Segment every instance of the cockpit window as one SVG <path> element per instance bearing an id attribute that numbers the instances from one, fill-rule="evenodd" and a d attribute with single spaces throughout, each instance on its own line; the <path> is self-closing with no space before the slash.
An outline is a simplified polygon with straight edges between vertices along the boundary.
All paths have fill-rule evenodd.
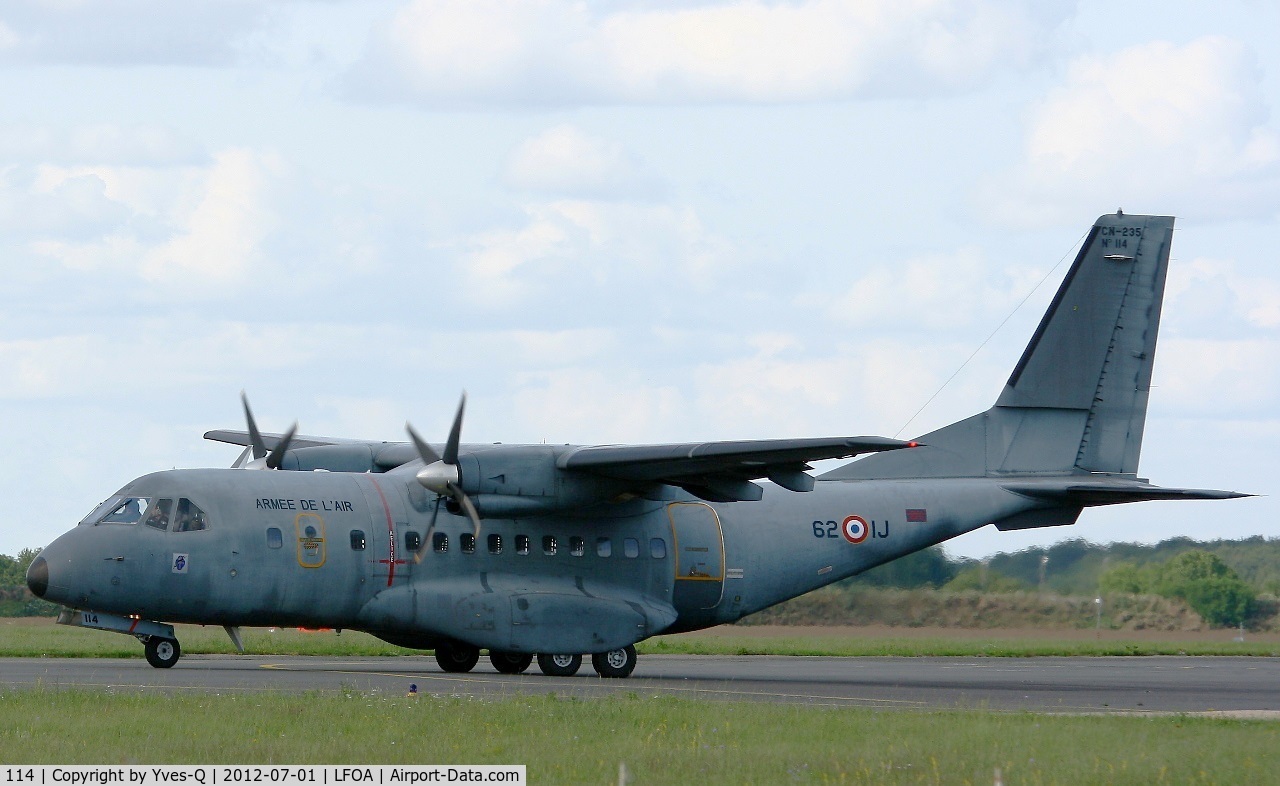
<path id="1" fill-rule="evenodd" d="M 178 532 L 201 531 L 207 529 L 207 520 L 204 511 L 186 498 L 181 498 L 178 502 L 173 531 Z"/>
<path id="2" fill-rule="evenodd" d="M 151 498 L 143 497 L 128 497 L 116 496 L 106 501 L 88 516 L 83 523 L 95 525 L 100 524 L 123 524 L 128 525 L 135 524 L 141 519 L 143 511 L 148 507 Z"/>
<path id="3" fill-rule="evenodd" d="M 173 499 L 164 498 L 155 500 L 151 507 L 147 512 L 144 521 L 146 525 L 162 531 L 167 529 L 169 521 L 173 508 Z"/>

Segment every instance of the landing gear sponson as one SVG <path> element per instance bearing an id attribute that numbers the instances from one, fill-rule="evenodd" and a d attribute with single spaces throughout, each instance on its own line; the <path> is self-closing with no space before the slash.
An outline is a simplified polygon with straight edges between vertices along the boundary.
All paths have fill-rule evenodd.
<path id="1" fill-rule="evenodd" d="M 591 655 L 592 667 L 601 678 L 625 678 L 633 672 L 637 662 L 637 655 L 634 646 L 629 645 L 619 649 Z M 437 663 L 447 673 L 468 673 L 478 663 L 480 650 L 475 646 L 458 642 L 439 645 L 434 652 Z M 547 676 L 569 677 L 577 674 L 584 658 L 582 654 L 549 654 L 541 653 L 536 656 L 539 669 Z M 527 670 L 534 659 L 533 655 L 490 650 L 489 661 L 498 672 L 506 674 L 520 674 Z"/>

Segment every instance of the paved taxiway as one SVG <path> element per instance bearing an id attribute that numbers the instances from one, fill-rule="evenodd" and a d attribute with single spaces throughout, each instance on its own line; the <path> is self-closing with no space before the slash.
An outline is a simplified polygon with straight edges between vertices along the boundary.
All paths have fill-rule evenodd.
<path id="1" fill-rule="evenodd" d="M 37 686 L 107 688 L 119 690 L 297 691 L 346 689 L 404 694 L 412 682 L 423 694 L 499 697 L 553 692 L 561 696 L 597 697 L 616 693 L 721 700 L 746 700 L 907 709 L 980 708 L 1058 712 L 1280 712 L 1280 659 L 1236 657 L 994 658 L 875 658 L 642 655 L 631 679 L 599 680 L 587 663 L 575 678 L 549 678 L 537 672 L 536 665 L 523 676 L 498 675 L 483 658 L 475 671 L 464 675 L 444 674 L 429 657 L 340 658 L 271 656 L 187 656 L 171 670 L 153 669 L 141 659 L 0 659 L 0 687 L 17 688 Z"/>

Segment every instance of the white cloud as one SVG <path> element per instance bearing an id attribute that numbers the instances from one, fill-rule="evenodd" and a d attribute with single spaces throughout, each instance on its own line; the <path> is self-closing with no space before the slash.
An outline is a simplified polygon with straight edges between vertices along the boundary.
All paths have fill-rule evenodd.
<path id="1" fill-rule="evenodd" d="M 1248 417 L 1265 419 L 1274 414 L 1276 401 L 1280 398 L 1280 340 L 1272 338 L 1218 339 L 1196 339 L 1168 338 L 1161 341 L 1153 381 L 1163 409 L 1181 416 L 1220 418 L 1226 413 L 1236 418 Z"/>
<path id="2" fill-rule="evenodd" d="M 1257 329 L 1280 329 L 1280 281 L 1274 276 L 1257 275 L 1242 271 L 1234 261 L 1205 258 L 1197 258 L 1171 266 L 1166 287 L 1166 312 L 1171 314 L 1173 323 L 1187 332 L 1194 331 L 1195 335 L 1216 332 L 1217 326 L 1225 324 L 1238 335 L 1241 331 L 1240 320 Z"/>
<path id="3" fill-rule="evenodd" d="M 62 235 L 32 242 L 33 251 L 79 270 L 105 269 L 129 272 L 148 280 L 181 284 L 233 282 L 241 279 L 252 264 L 261 258 L 261 244 L 276 223 L 270 192 L 283 167 L 276 157 L 236 148 L 218 153 L 209 167 L 148 168 L 142 167 L 41 167 L 40 184 L 50 193 L 66 192 L 73 183 L 94 183 L 117 209 L 126 211 L 130 219 L 103 235 L 85 241 Z"/>
<path id="4" fill-rule="evenodd" d="M 355 92 L 384 98 L 418 100 L 426 104 L 507 105 L 724 102 L 773 103 L 946 91 L 968 87 L 998 71 L 1030 63 L 1065 13 L 1063 4 L 1040 5 L 1035 11 L 1005 0 L 808 0 L 793 2 L 734 0 L 690 6 L 636 9 L 612 7 L 598 12 L 586 4 L 564 0 L 412 0 L 372 37 L 364 60 L 351 75 Z"/>
<path id="5" fill-rule="evenodd" d="M 644 175 L 635 161 L 624 152 L 621 145 L 590 136 L 573 126 L 566 124 L 551 128 L 517 146 L 508 161 L 505 174 L 507 184 L 517 189 L 571 197 L 600 198 L 634 197 L 654 194 L 660 187 L 655 179 Z"/>
<path id="6" fill-rule="evenodd" d="M 528 432 L 548 441 L 586 444 L 660 441 L 663 435 L 677 433 L 675 426 L 687 417 L 686 397 L 676 385 L 655 383 L 636 372 L 613 373 L 584 369 L 566 369 L 557 371 L 523 374 L 516 381 L 517 388 L 512 394 L 517 415 Z"/>
<path id="7" fill-rule="evenodd" d="M 461 264 L 467 290 L 476 302 L 503 306 L 546 290 L 576 291 L 582 287 L 614 287 L 617 292 L 636 277 L 648 282 L 661 271 L 672 277 L 672 283 L 701 284 L 727 259 L 727 242 L 705 230 L 695 212 L 691 208 L 579 200 L 562 200 L 526 206 L 527 221 L 522 228 L 487 231 L 470 239 Z"/>
<path id="8" fill-rule="evenodd" d="M 9 125 L 0 128 L 0 154 L 9 160 L 24 160 L 46 164 L 144 165 L 186 164 L 203 163 L 199 148 L 170 127 L 145 124 L 125 126 L 107 123 L 82 126 L 66 129 L 43 126 Z"/>
<path id="9" fill-rule="evenodd" d="M 1260 72 L 1252 52 L 1238 41 L 1209 35 L 1180 46 L 1160 41 L 1136 45 L 1109 55 L 1089 55 L 1073 62 L 1064 84 L 1052 91 L 1033 113 L 1022 160 L 1014 170 L 986 185 L 984 197 L 992 212 L 1014 222 L 1037 222 L 1117 204 L 1132 212 L 1151 210 L 1208 216 L 1275 216 L 1280 202 L 1280 130 L 1271 125 Z"/>
<path id="10" fill-rule="evenodd" d="M 155 64 L 225 65 L 235 61 L 238 42 L 261 24 L 271 0 L 187 0 L 178 4 L 164 0 L 74 0 L 70 2 L 50 2 L 46 0 L 8 0 L 4 6 L 4 18 L 0 25 L 0 62 L 122 65 Z"/>
<path id="11" fill-rule="evenodd" d="M 141 270 L 144 277 L 155 279 L 192 274 L 197 278 L 218 281 L 239 280 L 260 255 L 260 245 L 276 222 L 266 195 L 271 176 L 279 171 L 280 162 L 272 157 L 262 157 L 245 150 L 230 150 L 218 155 L 207 176 L 201 201 L 185 218 L 181 232 L 164 244 L 151 250 L 143 260 Z"/>
<path id="12" fill-rule="evenodd" d="M 70 173 L 51 179 L 46 169 L 26 166 L 11 166 L 0 171 L 0 224 L 9 238 L 27 237 L 32 238 L 55 236 L 66 238 L 84 238 L 95 237 L 110 231 L 126 219 L 129 213 L 128 208 L 108 194 L 106 182 L 93 172 Z"/>
<path id="13" fill-rule="evenodd" d="M 890 331 L 917 328 L 940 331 L 974 324 L 996 326 L 999 317 L 1007 313 L 1033 288 L 1041 275 L 1026 265 L 997 270 L 978 248 L 968 247 L 954 252 L 929 254 L 909 259 L 897 265 L 877 267 L 859 278 L 845 291 L 820 298 L 831 320 L 837 323 Z"/>

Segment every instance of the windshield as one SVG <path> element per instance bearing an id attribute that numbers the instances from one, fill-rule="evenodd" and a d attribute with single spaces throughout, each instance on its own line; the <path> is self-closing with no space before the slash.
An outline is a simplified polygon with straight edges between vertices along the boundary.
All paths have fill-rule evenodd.
<path id="1" fill-rule="evenodd" d="M 114 496 L 96 508 L 80 523 L 89 525 L 106 524 L 135 524 L 141 519 L 142 513 L 148 506 L 150 502 L 150 497 L 131 497 Z"/>

